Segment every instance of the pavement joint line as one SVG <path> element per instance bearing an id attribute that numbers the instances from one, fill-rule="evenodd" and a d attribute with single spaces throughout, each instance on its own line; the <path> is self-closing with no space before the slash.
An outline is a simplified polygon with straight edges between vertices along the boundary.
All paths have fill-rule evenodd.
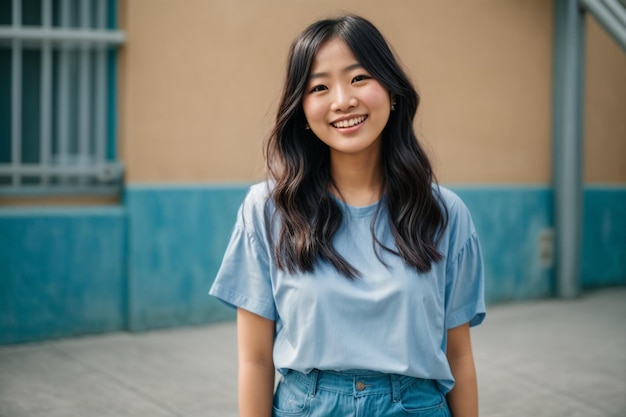
<path id="1" fill-rule="evenodd" d="M 566 390 L 560 389 L 557 384 L 546 385 L 542 379 L 538 379 L 531 373 L 527 373 L 513 369 L 511 371 L 522 383 L 544 389 L 554 395 L 557 395 L 562 398 L 565 398 L 574 402 L 582 408 L 587 410 L 592 413 L 595 411 L 600 411 L 609 413 L 612 411 L 603 407 L 600 401 L 593 404 L 593 407 L 589 404 L 571 392 Z"/>
<path id="2" fill-rule="evenodd" d="M 51 341 L 52 348 L 67 358 L 92 371 L 100 374 L 107 378 L 111 381 L 119 385 L 143 399 L 151 403 L 158 408 L 167 413 L 171 413 L 173 417 L 185 417 L 172 409 L 165 404 L 148 395 L 144 392 L 135 388 L 134 386 L 127 383 L 122 379 L 118 378 L 111 374 L 99 368 L 93 366 L 75 357 Z"/>

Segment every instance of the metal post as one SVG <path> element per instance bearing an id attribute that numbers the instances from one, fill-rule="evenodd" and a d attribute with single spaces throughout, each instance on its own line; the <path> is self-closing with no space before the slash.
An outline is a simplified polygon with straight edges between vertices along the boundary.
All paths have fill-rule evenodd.
<path id="1" fill-rule="evenodd" d="M 98 164 L 102 164 L 106 162 L 107 128 L 106 122 L 107 112 L 107 92 L 106 88 L 107 82 L 107 45 L 101 45 L 96 48 L 95 69 L 95 88 L 94 107 L 95 119 L 94 123 L 95 127 L 95 159 Z M 103 31 L 107 29 L 106 20 L 107 22 L 107 12 L 105 0 L 98 0 L 96 7 L 97 13 L 97 17 L 96 28 Z"/>
<path id="2" fill-rule="evenodd" d="M 576 297 L 580 292 L 580 255 L 581 251 L 583 158 L 582 153 L 584 70 L 584 14 L 579 8 L 577 0 L 556 0 L 556 32 L 555 36 L 554 89 L 554 170 L 555 204 L 557 294 L 561 297 Z"/>
<path id="3" fill-rule="evenodd" d="M 11 162 L 15 171 L 19 168 L 22 162 L 22 146 L 21 148 L 22 123 L 22 41 L 15 38 L 12 42 L 12 62 L 11 103 L 12 112 L 11 121 Z M 21 27 L 22 21 L 22 4 L 21 0 L 13 0 L 12 23 L 13 28 L 17 28 Z M 17 188 L 21 181 L 21 177 L 17 174 L 13 172 L 12 181 L 12 185 Z"/>
<path id="4" fill-rule="evenodd" d="M 68 45 L 63 43 L 59 50 L 59 58 L 57 62 L 57 70 L 58 74 L 57 81 L 57 95 L 56 99 L 57 111 L 57 142 L 58 140 L 57 154 L 58 164 L 66 167 L 69 163 L 69 145 L 70 123 L 70 111 L 69 107 L 70 103 L 69 91 L 70 85 L 70 51 Z M 69 0 L 62 0 L 60 6 L 60 26 L 66 28 L 70 26 L 70 7 Z M 67 182 L 67 177 L 63 176 L 59 178 L 62 183 Z"/>
<path id="5" fill-rule="evenodd" d="M 50 40 L 42 40 L 42 47 L 41 82 L 41 91 L 40 98 L 41 102 L 40 117 L 40 164 L 46 166 L 50 164 L 51 154 L 51 150 L 52 108 L 51 104 L 52 96 L 52 46 Z M 52 26 L 52 0 L 43 0 L 42 5 L 42 27 L 49 30 Z M 41 184 L 47 184 L 49 181 L 49 176 L 41 176 Z"/>
<path id="6" fill-rule="evenodd" d="M 85 42 L 81 44 L 79 51 L 79 73 L 78 96 L 78 163 L 82 165 L 88 165 L 93 163 L 91 156 L 91 135 L 92 131 L 91 124 L 91 68 L 90 45 Z M 86 31 L 90 29 L 91 25 L 91 2 L 83 0 L 79 3 L 80 7 L 80 27 Z M 87 182 L 87 177 L 80 177 L 79 181 L 83 183 Z"/>

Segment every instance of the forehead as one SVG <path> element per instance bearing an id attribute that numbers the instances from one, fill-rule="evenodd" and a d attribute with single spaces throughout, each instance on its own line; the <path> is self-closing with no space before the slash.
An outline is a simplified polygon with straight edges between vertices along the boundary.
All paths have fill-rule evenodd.
<path id="1" fill-rule="evenodd" d="M 322 44 L 318 50 L 315 56 L 312 67 L 311 72 L 315 72 L 322 70 L 330 69 L 334 67 L 344 67 L 358 62 L 352 51 L 342 39 L 335 37 Z"/>

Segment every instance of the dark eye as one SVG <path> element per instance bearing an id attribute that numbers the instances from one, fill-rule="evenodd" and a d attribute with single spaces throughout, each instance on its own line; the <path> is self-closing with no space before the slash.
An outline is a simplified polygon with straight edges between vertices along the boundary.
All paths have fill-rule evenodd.
<path id="1" fill-rule="evenodd" d="M 360 82 L 372 78 L 366 75 L 358 75 L 354 77 L 352 81 L 353 83 L 358 82 Z"/>
<path id="2" fill-rule="evenodd" d="M 327 90 L 327 87 L 323 85 L 316 85 L 309 91 L 312 93 L 314 92 L 318 92 L 322 91 Z"/>

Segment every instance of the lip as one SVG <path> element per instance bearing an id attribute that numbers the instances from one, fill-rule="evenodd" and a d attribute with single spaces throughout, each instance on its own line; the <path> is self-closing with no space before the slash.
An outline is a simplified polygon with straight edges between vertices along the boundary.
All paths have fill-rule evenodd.
<path id="1" fill-rule="evenodd" d="M 338 118 L 330 122 L 330 125 L 334 128 L 342 131 L 346 131 L 354 129 L 359 127 L 367 120 L 369 116 L 366 114 L 358 114 L 356 115 L 351 115 Z M 360 118 L 364 118 L 361 122 L 349 127 L 338 127 L 334 125 L 339 122 L 352 120 L 354 119 L 358 119 Z"/>

